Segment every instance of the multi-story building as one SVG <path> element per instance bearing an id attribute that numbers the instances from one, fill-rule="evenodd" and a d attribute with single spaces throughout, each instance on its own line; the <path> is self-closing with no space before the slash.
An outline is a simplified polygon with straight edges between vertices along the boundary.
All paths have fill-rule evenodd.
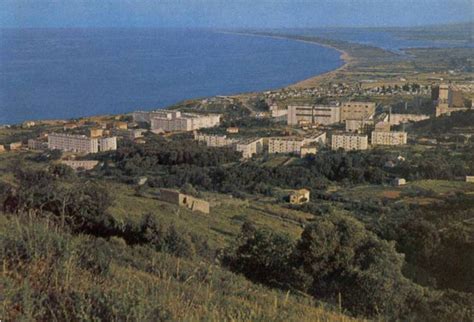
<path id="1" fill-rule="evenodd" d="M 367 120 L 373 117 L 375 112 L 376 104 L 372 102 L 346 102 L 342 104 L 340 115 L 341 122 L 348 120 Z"/>
<path id="2" fill-rule="evenodd" d="M 117 150 L 117 144 L 116 137 L 111 137 L 91 138 L 84 135 L 75 135 L 60 133 L 50 133 L 48 136 L 48 149 L 56 149 L 69 152 L 86 153 L 96 153 L 101 151 Z"/>
<path id="3" fill-rule="evenodd" d="M 288 106 L 287 121 L 288 125 L 309 124 L 320 124 L 327 125 L 336 123 L 340 122 L 340 116 L 341 108 L 338 106 L 318 106 L 312 105 L 292 106 Z"/>
<path id="4" fill-rule="evenodd" d="M 204 115 L 188 113 L 182 113 L 179 111 L 155 111 L 150 113 L 149 119 L 151 126 L 151 130 L 162 130 L 167 132 L 182 131 L 190 131 L 202 128 L 207 128 L 216 126 L 220 124 L 220 115 L 215 114 L 213 115 Z M 134 119 L 137 114 L 137 122 L 148 119 L 143 113 L 145 112 L 134 112 Z"/>
<path id="5" fill-rule="evenodd" d="M 268 153 L 290 153 L 301 154 L 301 148 L 310 144 L 315 144 L 320 143 L 324 144 L 326 140 L 326 133 L 322 132 L 311 136 L 305 137 L 288 136 L 286 137 L 275 137 L 269 138 L 268 143 Z"/>
<path id="6" fill-rule="evenodd" d="M 212 147 L 219 147 L 228 146 L 233 144 L 238 141 L 237 140 L 228 138 L 227 137 L 226 135 L 211 135 L 203 134 L 196 132 L 194 134 L 194 139 L 200 142 L 204 142 L 207 146 Z"/>
<path id="7" fill-rule="evenodd" d="M 341 148 L 345 150 L 364 150 L 368 149 L 368 135 L 350 134 L 333 134 L 331 140 L 331 146 L 332 150 L 337 150 Z"/>
<path id="8" fill-rule="evenodd" d="M 374 145 L 403 145 L 407 143 L 407 134 L 406 132 L 394 131 L 373 131 L 371 135 L 371 144 Z"/>
<path id="9" fill-rule="evenodd" d="M 252 156 L 263 152 L 263 139 L 261 138 L 250 138 L 252 139 L 248 139 L 237 142 L 235 146 L 236 151 L 242 152 L 242 157 L 246 159 L 247 158 L 251 158 Z"/>
<path id="10" fill-rule="evenodd" d="M 98 138 L 90 138 L 84 135 L 75 135 L 59 133 L 50 133 L 48 136 L 48 148 L 52 150 L 55 149 L 65 151 L 83 153 L 97 153 L 99 150 Z"/>
<path id="11" fill-rule="evenodd" d="M 98 145 L 99 151 L 109 151 L 116 150 L 117 148 L 117 139 L 114 135 L 114 137 L 104 137 L 98 138 Z"/>
<path id="12" fill-rule="evenodd" d="M 462 96 L 462 92 L 460 91 L 452 85 L 442 84 L 437 90 L 437 95 L 432 93 L 433 98 L 437 101 L 436 112 L 436 118 L 444 114 L 449 115 L 453 112 L 463 111 L 467 110 L 472 107 L 466 107 Z"/>
<path id="13" fill-rule="evenodd" d="M 91 138 L 95 138 L 100 137 L 103 135 L 104 131 L 102 128 L 91 128 L 89 131 L 89 135 Z"/>
<path id="14" fill-rule="evenodd" d="M 29 139 L 28 142 L 28 149 L 33 150 L 44 150 L 48 148 L 48 144 L 46 141 L 38 139 Z"/>

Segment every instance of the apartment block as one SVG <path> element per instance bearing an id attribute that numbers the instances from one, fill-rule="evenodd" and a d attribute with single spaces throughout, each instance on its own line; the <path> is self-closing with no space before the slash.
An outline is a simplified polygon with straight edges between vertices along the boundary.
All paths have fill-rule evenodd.
<path id="1" fill-rule="evenodd" d="M 202 128 L 207 128 L 216 126 L 220 124 L 220 115 L 216 114 L 212 115 L 204 115 L 188 113 L 182 113 L 179 111 L 169 111 L 166 110 L 162 111 L 158 111 L 148 112 L 148 116 L 142 112 L 134 112 L 134 121 L 139 122 L 146 122 L 151 124 L 151 131 L 162 130 L 166 132 L 185 131 L 190 131 Z"/>
<path id="2" fill-rule="evenodd" d="M 340 121 L 341 109 L 339 106 L 317 106 L 313 105 L 293 106 L 288 106 L 287 121 L 288 125 L 309 124 L 318 124 L 327 125 L 341 122 Z"/>
<path id="3" fill-rule="evenodd" d="M 368 135 L 348 134 L 333 134 L 331 140 L 331 146 L 332 150 L 337 150 L 341 148 L 345 150 L 364 150 L 368 149 Z"/>
<path id="4" fill-rule="evenodd" d="M 271 153 L 284 153 L 282 154 L 291 153 L 300 154 L 302 147 L 307 145 L 320 143 L 324 144 L 326 141 L 326 133 L 325 132 L 306 137 L 297 137 L 293 136 L 283 137 L 275 137 L 269 138 L 268 143 L 268 152 Z"/>
<path id="5" fill-rule="evenodd" d="M 116 150 L 117 148 L 117 139 L 114 135 L 114 137 L 104 137 L 98 138 L 98 145 L 99 151 L 109 151 Z"/>
<path id="6" fill-rule="evenodd" d="M 233 144 L 237 142 L 237 140 L 228 138 L 227 137 L 226 135 L 211 135 L 203 134 L 195 132 L 194 135 L 194 139 L 205 144 L 210 147 L 219 147 L 228 146 Z"/>
<path id="7" fill-rule="evenodd" d="M 58 149 L 63 151 L 81 153 L 96 153 L 101 151 L 117 150 L 117 144 L 116 137 L 111 137 L 91 138 L 84 135 L 75 135 L 60 133 L 50 133 L 48 136 L 48 149 Z"/>
<path id="8" fill-rule="evenodd" d="M 342 104 L 340 115 L 340 118 L 343 123 L 346 120 L 366 120 L 372 118 L 375 112 L 376 104 L 372 102 L 346 102 Z"/>
<path id="9" fill-rule="evenodd" d="M 396 131 L 373 131 L 371 137 L 371 141 L 372 145 L 403 145 L 407 143 L 407 134 L 406 132 Z"/>
<path id="10" fill-rule="evenodd" d="M 242 152 L 242 157 L 245 158 L 250 158 L 254 155 L 259 154 L 263 152 L 263 139 L 261 138 L 253 138 L 251 139 L 244 140 L 237 142 L 237 143 L 235 147 L 237 151 Z"/>
<path id="11" fill-rule="evenodd" d="M 435 115 L 438 117 L 445 114 L 449 116 L 453 112 L 463 111 L 467 110 L 473 106 L 469 107 L 464 106 L 464 101 L 462 96 L 462 92 L 452 85 L 442 84 L 437 90 L 437 96 L 435 93 L 434 97 L 437 102 L 436 111 Z"/>
<path id="12" fill-rule="evenodd" d="M 90 138 L 84 135 L 75 135 L 59 133 L 50 133 L 48 136 L 48 148 L 52 150 L 52 149 L 56 149 L 64 151 L 82 153 L 97 153 L 99 150 L 98 138 Z"/>
<path id="13" fill-rule="evenodd" d="M 38 139 L 29 139 L 28 142 L 28 149 L 33 150 L 44 150 L 48 148 L 48 143 L 45 141 Z"/>

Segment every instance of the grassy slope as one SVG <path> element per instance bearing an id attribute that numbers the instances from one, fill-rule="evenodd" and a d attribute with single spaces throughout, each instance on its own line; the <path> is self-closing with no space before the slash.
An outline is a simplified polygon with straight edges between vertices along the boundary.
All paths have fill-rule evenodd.
<path id="1" fill-rule="evenodd" d="M 215 265 L 197 261 L 178 259 L 169 255 L 138 247 L 127 246 L 122 240 L 114 239 L 97 245 L 108 250 L 102 256 L 112 258 L 107 272 L 95 273 L 82 266 L 80 260 L 84 245 L 91 244 L 91 236 L 72 236 L 66 233 L 52 230 L 37 220 L 21 220 L 0 214 L 0 252 L 4 261 L 0 279 L 3 296 L 0 315 L 7 320 L 23 319 L 28 320 L 51 318 L 50 311 L 54 312 L 56 319 L 82 319 L 89 320 L 99 316 L 106 319 L 149 321 L 153 320 L 194 321 L 202 320 L 219 321 L 244 320 L 263 321 L 348 321 L 352 319 L 323 307 L 309 298 L 268 289 L 254 284 Z"/>

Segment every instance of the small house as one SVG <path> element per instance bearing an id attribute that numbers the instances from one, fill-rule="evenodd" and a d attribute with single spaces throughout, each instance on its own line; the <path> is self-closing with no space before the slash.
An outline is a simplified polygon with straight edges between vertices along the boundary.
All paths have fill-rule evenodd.
<path id="1" fill-rule="evenodd" d="M 310 191 L 307 189 L 301 189 L 293 191 L 292 191 L 289 196 L 289 200 L 290 204 L 300 204 L 309 202 L 310 198 Z"/>

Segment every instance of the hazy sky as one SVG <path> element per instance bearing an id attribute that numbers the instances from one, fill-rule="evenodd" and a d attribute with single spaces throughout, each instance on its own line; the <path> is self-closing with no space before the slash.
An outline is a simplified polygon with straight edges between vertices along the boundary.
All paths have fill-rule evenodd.
<path id="1" fill-rule="evenodd" d="M 333 26 L 403 26 L 472 21 L 474 17 L 474 0 L 266 0 L 0 0 L 0 27 L 150 27 L 222 27 L 226 28 L 261 27 L 310 27 Z"/>

